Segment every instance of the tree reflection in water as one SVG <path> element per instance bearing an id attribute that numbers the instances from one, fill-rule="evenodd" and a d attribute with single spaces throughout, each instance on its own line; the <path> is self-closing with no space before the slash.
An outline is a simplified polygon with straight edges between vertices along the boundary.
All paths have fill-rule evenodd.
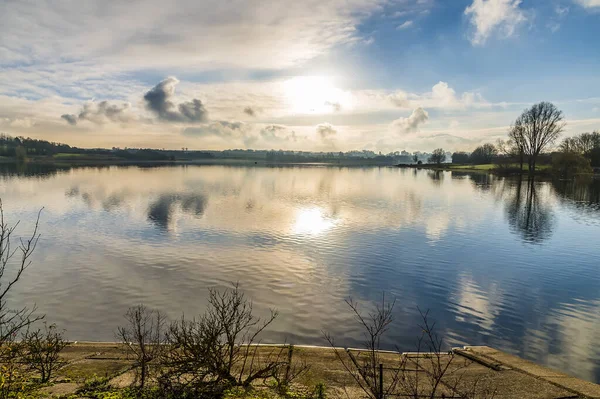
<path id="1" fill-rule="evenodd" d="M 552 236 L 554 225 L 554 218 L 553 211 L 551 207 L 543 197 L 539 194 L 537 185 L 534 179 L 529 179 L 526 181 L 519 179 L 513 187 L 510 187 L 503 191 L 502 195 L 506 203 L 505 208 L 507 218 L 512 231 L 520 236 L 524 242 L 533 244 L 540 243 L 548 239 Z"/>
<path id="2" fill-rule="evenodd" d="M 577 211 L 574 216 L 575 219 L 580 220 L 586 223 L 595 222 L 600 222 L 600 179 L 589 177 L 578 177 L 577 179 L 567 180 L 554 180 L 552 183 L 553 188 L 561 202 Z"/>

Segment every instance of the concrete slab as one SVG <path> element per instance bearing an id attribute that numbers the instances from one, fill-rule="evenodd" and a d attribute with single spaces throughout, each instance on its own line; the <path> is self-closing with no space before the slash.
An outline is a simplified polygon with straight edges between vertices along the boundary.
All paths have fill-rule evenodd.
<path id="1" fill-rule="evenodd" d="M 73 395 L 79 387 L 79 384 L 73 383 L 58 383 L 51 386 L 45 387 L 38 391 L 42 393 L 51 396 L 66 396 Z"/>
<path id="2" fill-rule="evenodd" d="M 499 353 L 497 349 L 486 346 L 466 346 L 461 349 L 472 351 L 472 352 L 484 355 L 489 355 Z"/>
<path id="3" fill-rule="evenodd" d="M 594 398 L 600 398 L 600 385 L 596 384 L 573 377 L 566 376 L 568 377 L 549 377 L 545 379 L 549 381 L 571 390 L 581 395 L 585 395 L 585 397 Z"/>
<path id="4" fill-rule="evenodd" d="M 569 397 L 578 398 L 600 398 L 600 385 L 596 384 L 573 377 L 566 374 L 537 364 L 510 354 L 506 353 L 487 347 L 472 347 L 464 347 L 467 352 L 474 355 L 491 361 L 498 362 L 516 372 L 526 376 L 530 376 L 528 384 L 537 384 L 540 382 L 553 385 L 561 391 L 563 396 L 556 396 L 556 398 L 565 398 Z M 494 382 L 499 384 L 499 394 L 502 396 L 511 390 L 511 386 L 516 387 L 522 386 L 516 381 L 508 385 L 503 385 L 501 377 L 495 377 Z M 546 393 L 553 395 L 557 392 L 546 391 Z"/>
<path id="5" fill-rule="evenodd" d="M 511 368 L 518 369 L 537 377 L 565 377 L 569 376 L 563 373 L 537 364 L 514 355 L 498 351 L 494 353 L 488 353 L 482 356 L 486 358 L 491 359 Z"/>

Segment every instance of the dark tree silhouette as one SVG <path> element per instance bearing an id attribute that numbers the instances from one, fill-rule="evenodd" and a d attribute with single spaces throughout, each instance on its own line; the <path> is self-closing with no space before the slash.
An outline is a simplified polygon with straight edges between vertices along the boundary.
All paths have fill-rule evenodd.
<path id="1" fill-rule="evenodd" d="M 600 166 L 600 132 L 595 132 L 591 133 L 584 133 L 578 136 L 570 137 L 564 139 L 559 147 L 562 153 L 575 153 L 584 156 L 590 161 L 592 166 Z"/>
<path id="2" fill-rule="evenodd" d="M 459 164 L 463 164 L 468 163 L 470 159 L 470 155 L 468 153 L 464 152 L 454 152 L 452 155 L 452 163 Z"/>
<path id="3" fill-rule="evenodd" d="M 470 158 L 471 163 L 476 164 L 487 164 L 491 163 L 498 153 L 498 151 L 493 144 L 488 143 L 483 145 L 476 148 L 471 155 Z"/>
<path id="4" fill-rule="evenodd" d="M 565 126 L 563 114 L 556 106 L 548 102 L 541 102 L 525 110 L 516 120 L 509 133 L 509 137 L 528 159 L 528 165 L 530 174 L 535 173 L 536 162 L 539 154 L 545 150 L 558 139 Z"/>
<path id="5" fill-rule="evenodd" d="M 434 163 L 439 165 L 439 164 L 443 163 L 446 159 L 445 151 L 441 148 L 438 148 L 433 151 L 428 160 L 429 163 Z"/>

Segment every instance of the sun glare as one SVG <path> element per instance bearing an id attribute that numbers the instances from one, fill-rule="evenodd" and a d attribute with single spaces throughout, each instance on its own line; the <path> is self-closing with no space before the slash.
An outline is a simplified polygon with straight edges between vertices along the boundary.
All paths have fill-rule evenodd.
<path id="1" fill-rule="evenodd" d="M 347 105 L 348 101 L 347 94 L 343 91 L 335 87 L 331 79 L 324 76 L 299 76 L 288 80 L 284 83 L 285 91 L 289 106 L 294 113 L 313 113 L 318 114 L 335 112 Z"/>
<path id="2" fill-rule="evenodd" d="M 317 208 L 306 208 L 298 211 L 296 215 L 296 220 L 293 226 L 293 233 L 300 235 L 318 235 L 332 228 L 335 224 L 334 220 L 324 215 L 321 209 Z"/>

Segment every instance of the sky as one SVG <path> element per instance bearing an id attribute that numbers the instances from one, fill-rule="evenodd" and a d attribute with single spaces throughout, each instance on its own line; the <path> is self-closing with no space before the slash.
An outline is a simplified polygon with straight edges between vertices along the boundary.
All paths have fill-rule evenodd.
<path id="1" fill-rule="evenodd" d="M 600 129 L 600 0 L 170 0 L 103 0 L 0 0 L 0 132 L 16 136 L 28 136 L 83 147 L 134 147 L 208 149 L 216 150 L 236 148 L 324 151 L 372 150 L 386 153 L 392 151 L 471 150 L 478 145 L 505 137 L 509 126 L 525 108 L 538 101 L 551 101 L 565 112 L 565 136 Z"/>

